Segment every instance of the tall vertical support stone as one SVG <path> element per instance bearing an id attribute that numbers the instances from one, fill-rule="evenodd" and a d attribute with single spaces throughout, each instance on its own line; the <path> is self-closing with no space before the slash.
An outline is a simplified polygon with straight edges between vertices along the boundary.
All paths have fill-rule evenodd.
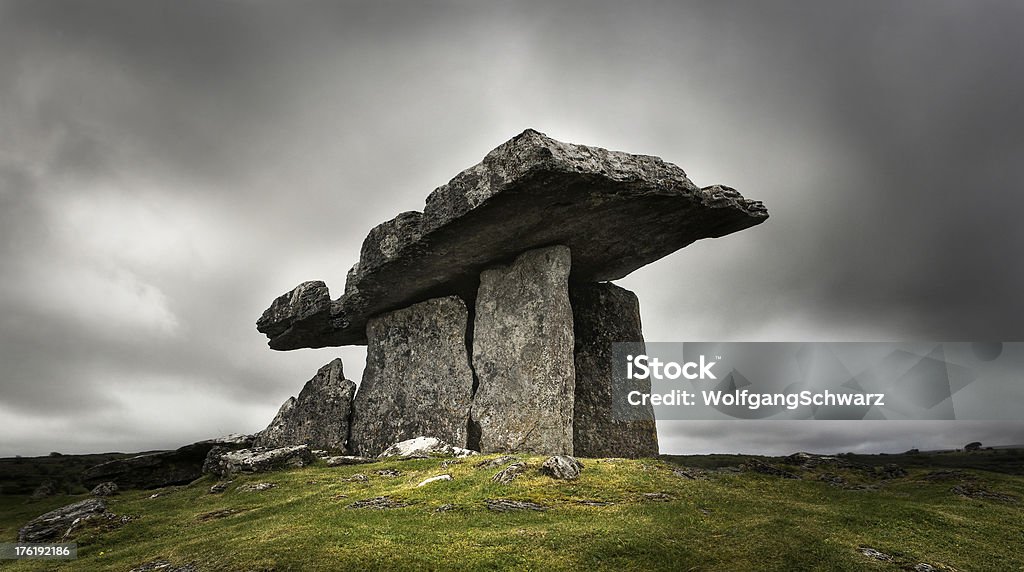
<path id="1" fill-rule="evenodd" d="M 575 455 L 585 457 L 649 457 L 658 455 L 658 441 L 653 409 L 650 405 L 636 414 L 640 419 L 616 420 L 613 415 L 612 402 L 612 342 L 644 342 L 641 326 L 638 299 L 634 293 L 610 283 L 572 284 L 570 291 L 574 322 L 576 379 L 573 426 Z"/>
<path id="2" fill-rule="evenodd" d="M 435 437 L 459 447 L 466 447 L 473 380 L 466 343 L 468 312 L 464 302 L 455 296 L 429 300 L 373 318 L 367 324 L 367 360 L 361 384 L 355 397 L 351 439 L 353 451 L 364 456 L 376 456 L 393 443 L 419 436 Z"/>
<path id="3" fill-rule="evenodd" d="M 519 255 L 511 265 L 488 269 L 481 273 L 476 305 L 472 346 L 473 364 L 478 381 L 472 408 L 472 422 L 479 439 L 478 445 L 481 452 L 511 451 L 547 454 L 573 454 L 573 408 L 575 381 L 573 357 L 573 320 L 568 288 L 571 259 L 569 248 L 563 245 L 528 251 Z"/>

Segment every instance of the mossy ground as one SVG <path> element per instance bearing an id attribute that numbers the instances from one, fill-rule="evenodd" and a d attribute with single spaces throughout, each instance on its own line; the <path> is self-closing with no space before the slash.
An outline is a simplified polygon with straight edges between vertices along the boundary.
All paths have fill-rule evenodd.
<path id="1" fill-rule="evenodd" d="M 490 482 L 496 468 L 475 468 L 476 462 L 494 455 L 472 458 L 442 469 L 442 459 L 405 460 L 332 468 L 319 465 L 280 472 L 238 477 L 221 495 L 207 492 L 215 481 L 207 477 L 188 486 L 148 491 L 128 491 L 107 500 L 112 513 L 136 517 L 123 526 L 90 528 L 80 535 L 77 561 L 0 562 L 4 570 L 126 570 L 156 559 L 195 564 L 199 570 L 359 570 L 454 569 L 465 570 L 903 570 L 923 561 L 941 570 L 1024 570 L 1024 477 L 971 469 L 968 475 L 985 488 L 1016 497 L 1017 502 L 971 499 L 952 493 L 950 480 L 925 480 L 928 468 L 913 468 L 906 477 L 872 482 L 869 490 L 835 487 L 817 479 L 819 470 L 798 470 L 802 479 L 787 479 L 750 472 L 711 471 L 695 481 L 673 472 L 679 465 L 658 459 L 603 461 L 584 459 L 585 469 L 578 481 L 555 481 L 531 469 L 507 486 Z M 85 497 L 79 494 L 29 502 L 25 496 L 0 496 L 0 542 L 14 541 L 19 527 L 36 515 Z M 550 507 L 547 511 L 500 513 L 486 509 L 486 498 L 526 500 Z M 409 506 L 383 510 L 348 508 L 353 502 L 386 495 Z M 894 556 L 892 563 L 873 560 L 857 552 L 864 545 Z M 416 487 L 423 479 L 448 472 L 455 480 Z M 245 491 L 246 485 L 269 481 L 277 486 L 265 491 Z M 851 471 L 839 471 L 852 486 L 868 478 Z M 671 500 L 650 500 L 644 493 L 665 493 Z M 380 469 L 400 470 L 400 476 L 377 476 Z M 347 480 L 358 472 L 369 477 L 366 483 Z M 613 504 L 595 507 L 578 501 L 601 501 Z M 525 456 L 534 469 L 544 460 Z M 437 512 L 445 504 L 455 505 L 452 510 Z"/>

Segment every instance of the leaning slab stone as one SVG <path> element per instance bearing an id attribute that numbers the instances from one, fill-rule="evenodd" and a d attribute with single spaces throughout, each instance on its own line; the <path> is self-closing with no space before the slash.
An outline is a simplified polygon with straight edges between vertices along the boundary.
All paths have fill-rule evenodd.
<path id="1" fill-rule="evenodd" d="M 258 448 L 219 452 L 215 450 L 211 452 L 211 456 L 204 465 L 204 471 L 223 477 L 229 477 L 241 473 L 258 473 L 290 468 L 302 467 L 311 464 L 315 459 L 308 446 L 304 445 L 295 446 L 272 449 L 262 449 Z"/>
<path id="2" fill-rule="evenodd" d="M 293 397 L 286 401 L 268 427 L 257 435 L 256 447 L 273 448 L 305 444 L 313 448 L 345 452 L 347 445 L 353 397 L 356 389 L 355 383 L 344 378 L 342 359 L 336 358 L 318 370 L 317 374 L 305 384 L 297 398 Z"/>
<path id="3" fill-rule="evenodd" d="M 437 438 L 421 436 L 396 443 L 386 448 L 383 452 L 379 454 L 379 458 L 410 457 L 435 457 L 439 456 L 450 457 L 464 457 L 476 455 L 476 451 L 454 446 Z"/>
<path id="4" fill-rule="evenodd" d="M 458 294 L 472 301 L 479 272 L 487 267 L 527 250 L 554 244 L 568 245 L 573 253 L 573 280 L 587 282 L 614 280 L 700 239 L 723 236 L 761 223 L 769 216 L 762 203 L 745 199 L 736 191 L 725 186 L 696 187 L 679 167 L 658 158 L 559 142 L 530 129 L 488 153 L 481 163 L 466 170 L 428 195 L 423 213 L 406 212 L 372 230 L 362 246 L 360 260 L 350 273 L 343 296 L 331 302 L 322 282 L 308 282 L 278 298 L 257 322 L 257 329 L 270 337 L 270 347 L 280 350 L 365 343 L 365 326 L 370 317 L 434 296 Z"/>
<path id="5" fill-rule="evenodd" d="M 367 326 L 368 341 L 367 359 L 361 384 L 355 398 L 351 436 L 353 451 L 363 456 L 375 456 L 395 442 L 427 434 L 459 447 L 465 447 L 473 381 L 466 345 L 468 312 L 463 301 L 455 296 L 429 300 L 373 318 Z"/>
<path id="6" fill-rule="evenodd" d="M 573 454 L 573 405 L 574 381 L 572 312 L 568 294 L 568 282 L 571 260 L 569 249 L 562 245 L 522 253 L 511 265 L 488 270 L 481 273 L 473 337 L 473 362 L 478 381 L 478 388 L 474 396 L 471 416 L 475 432 L 479 432 L 479 449 L 482 453 L 515 452 L 546 454 Z"/>
<path id="7" fill-rule="evenodd" d="M 51 511 L 33 519 L 20 529 L 18 535 L 18 542 L 50 542 L 60 540 L 75 524 L 87 519 L 105 515 L 107 511 L 106 504 L 98 498 L 90 498 Z"/>
<path id="8" fill-rule="evenodd" d="M 652 457 L 658 455 L 658 441 L 653 409 L 650 405 L 632 408 L 628 420 L 616 419 L 612 405 L 612 344 L 616 342 L 644 342 L 641 326 L 638 298 L 632 292 L 610 283 L 572 284 L 570 292 L 574 320 L 576 377 L 574 415 L 574 455 L 581 457 L 601 458 L 610 457 Z M 650 381 L 645 379 L 635 389 L 650 392 Z"/>

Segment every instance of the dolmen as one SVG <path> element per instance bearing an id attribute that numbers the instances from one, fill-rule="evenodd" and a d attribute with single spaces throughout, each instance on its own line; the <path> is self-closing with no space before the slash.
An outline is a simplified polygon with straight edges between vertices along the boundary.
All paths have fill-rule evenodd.
<path id="1" fill-rule="evenodd" d="M 610 282 L 701 239 L 719 237 L 760 224 L 768 218 L 766 207 L 725 186 L 696 187 L 679 167 L 658 158 L 560 142 L 529 129 L 488 153 L 482 162 L 462 172 L 427 196 L 423 211 L 404 212 L 372 229 L 362 244 L 359 261 L 349 270 L 343 293 L 334 300 L 323 281 L 307 281 L 275 299 L 256 323 L 275 351 L 366 344 L 366 363 L 360 385 L 345 379 L 339 359 L 323 367 L 296 398 L 289 399 L 256 442 L 268 446 L 307 444 L 314 448 L 373 458 L 397 441 L 427 435 L 459 447 L 487 453 L 514 452 L 585 457 L 648 457 L 659 453 L 653 410 L 628 421 L 612 418 L 611 343 L 643 342 L 638 299 L 633 293 Z"/>

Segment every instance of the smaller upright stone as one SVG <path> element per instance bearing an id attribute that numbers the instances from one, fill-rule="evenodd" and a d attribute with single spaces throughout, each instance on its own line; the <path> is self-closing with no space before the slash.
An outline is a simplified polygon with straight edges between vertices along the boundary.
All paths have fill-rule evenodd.
<path id="1" fill-rule="evenodd" d="M 641 325 L 638 299 L 634 293 L 610 283 L 573 284 L 570 290 L 574 320 L 576 378 L 574 412 L 574 455 L 581 457 L 601 458 L 606 457 L 652 457 L 658 455 L 658 442 L 653 409 L 650 405 L 634 412 L 630 420 L 616 419 L 613 413 L 613 395 L 612 344 L 616 342 L 644 343 Z M 643 384 L 650 390 L 650 380 L 638 380 Z"/>
<path id="2" fill-rule="evenodd" d="M 468 312 L 464 302 L 455 296 L 427 300 L 371 319 L 367 327 L 367 357 L 362 382 L 355 397 L 351 436 L 353 452 L 366 457 L 376 456 L 394 443 L 420 436 L 431 436 L 457 447 L 466 448 L 469 412 L 473 383 L 466 343 Z"/>
<path id="3" fill-rule="evenodd" d="M 519 255 L 511 265 L 492 268 L 481 273 L 473 336 L 473 364 L 479 382 L 472 409 L 472 421 L 479 432 L 479 450 L 483 453 L 511 451 L 542 454 L 573 454 L 573 399 L 575 380 L 573 357 L 573 326 L 568 291 L 571 256 L 567 246 L 554 246 L 528 251 Z"/>
<path id="4" fill-rule="evenodd" d="M 297 398 L 291 397 L 283 405 L 270 425 L 257 436 L 256 447 L 274 448 L 304 444 L 314 449 L 324 449 L 332 451 L 346 451 L 353 398 L 356 388 L 355 384 L 344 377 L 342 359 L 336 358 L 319 369 L 316 375 L 305 384 Z"/>

